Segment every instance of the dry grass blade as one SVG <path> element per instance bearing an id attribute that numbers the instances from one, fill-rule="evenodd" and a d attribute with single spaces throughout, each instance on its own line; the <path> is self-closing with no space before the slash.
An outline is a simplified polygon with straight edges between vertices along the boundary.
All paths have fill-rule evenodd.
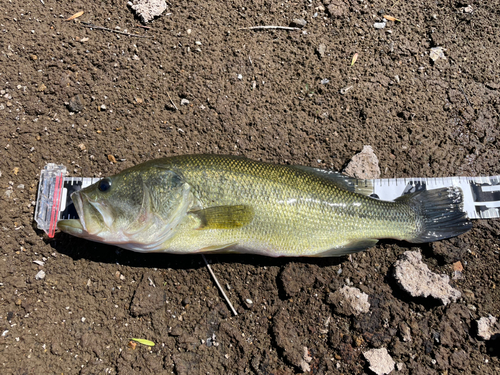
<path id="1" fill-rule="evenodd" d="M 286 30 L 293 31 L 297 30 L 301 30 L 300 28 L 296 27 L 292 27 L 278 26 L 270 25 L 268 26 L 258 26 L 241 28 L 237 29 L 239 30 L 262 30 L 271 29 Z"/>
<path id="2" fill-rule="evenodd" d="M 201 254 L 202 257 L 210 273 L 214 280 L 220 291 L 224 297 L 226 301 L 230 307 L 234 315 L 236 316 L 238 315 L 232 304 L 229 299 L 226 295 L 211 268 L 204 254 Z"/>
<path id="3" fill-rule="evenodd" d="M 79 17 L 83 15 L 84 13 L 84 11 L 80 11 L 76 13 L 71 16 L 64 21 L 70 21 Z"/>
<path id="4" fill-rule="evenodd" d="M 395 17 L 388 15 L 384 15 L 383 17 L 388 20 L 390 21 L 397 22 L 401 22 L 400 20 L 395 18 Z"/>
<path id="5" fill-rule="evenodd" d="M 353 56 L 351 63 L 351 66 L 353 66 L 357 60 L 358 56 L 358 53 L 355 53 Z"/>

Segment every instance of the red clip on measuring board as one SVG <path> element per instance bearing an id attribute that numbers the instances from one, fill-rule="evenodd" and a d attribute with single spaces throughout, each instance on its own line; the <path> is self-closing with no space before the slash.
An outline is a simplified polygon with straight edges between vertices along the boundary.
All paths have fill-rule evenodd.
<path id="1" fill-rule="evenodd" d="M 35 212 L 35 220 L 39 229 L 44 230 L 50 238 L 54 237 L 57 226 L 57 222 L 62 219 L 72 219 L 78 217 L 70 197 L 73 192 L 81 189 L 99 180 L 99 178 L 89 178 L 67 177 L 67 171 L 66 166 L 49 163 L 42 169 L 41 173 Z"/>
<path id="2" fill-rule="evenodd" d="M 53 203 L 51 211 L 49 229 L 48 236 L 52 238 L 55 234 L 55 230 L 57 225 L 59 211 L 60 211 L 61 198 L 63 190 L 62 189 L 64 176 L 61 174 L 55 177 L 55 187 L 53 197 Z"/>
<path id="3" fill-rule="evenodd" d="M 429 190 L 447 187 L 461 187 L 463 194 L 463 209 L 470 219 L 491 219 L 500 217 L 500 175 L 491 177 L 453 177 L 380 179 L 361 181 L 364 188 L 371 187 L 373 197 L 391 201 L 405 194 L 420 190 Z M 71 200 L 71 194 L 98 181 L 100 178 L 67 177 L 66 166 L 49 163 L 41 171 L 35 214 L 35 219 L 39 228 L 45 231 L 50 238 L 54 237 L 58 221 L 64 219 L 76 219 L 78 216 Z"/>

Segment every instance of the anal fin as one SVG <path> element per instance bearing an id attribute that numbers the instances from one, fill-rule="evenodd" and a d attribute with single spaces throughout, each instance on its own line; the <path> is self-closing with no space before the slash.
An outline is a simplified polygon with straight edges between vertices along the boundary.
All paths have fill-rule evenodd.
<path id="1" fill-rule="evenodd" d="M 208 246 L 199 250 L 198 252 L 203 253 L 229 253 L 231 252 L 230 248 L 238 244 L 238 242 L 233 242 L 233 243 L 217 245 Z"/>
<path id="2" fill-rule="evenodd" d="M 317 254 L 312 257 L 337 257 L 359 252 L 368 248 L 372 247 L 376 245 L 378 241 L 377 239 L 364 239 L 362 240 L 355 240 L 343 246 L 344 247 L 330 249 Z"/>

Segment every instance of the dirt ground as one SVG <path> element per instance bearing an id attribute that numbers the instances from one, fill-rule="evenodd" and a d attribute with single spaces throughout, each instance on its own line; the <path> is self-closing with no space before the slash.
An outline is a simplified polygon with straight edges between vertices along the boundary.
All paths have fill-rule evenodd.
<path id="1" fill-rule="evenodd" d="M 500 318 L 500 221 L 492 220 L 475 221 L 473 230 L 458 238 L 420 246 L 388 240 L 369 250 L 349 257 L 325 259 L 277 259 L 254 256 L 209 256 L 210 263 L 239 314 L 233 317 L 199 256 L 143 255 L 58 234 L 51 240 L 32 223 L 39 172 L 47 162 L 66 164 L 72 176 L 106 176 L 151 158 L 190 153 L 233 154 L 270 162 L 298 164 L 340 170 L 365 145 L 372 145 L 380 161 L 382 177 L 500 175 L 500 54 L 500 5 L 498 1 L 335 0 L 169 1 L 166 13 L 143 28 L 125 1 L 4 0 L 0 12 L 0 366 L 3 374 L 268 374 L 371 374 L 363 353 L 374 348 L 386 348 L 396 363 L 396 374 L 500 374 L 499 341 L 479 339 L 475 321 L 490 314 Z M 426 299 L 413 299 L 398 289 L 391 274 L 398 256 L 409 249 L 422 251 L 425 263 L 435 272 L 452 276 L 454 262 L 462 261 L 464 278 L 451 281 L 463 297 L 445 306 Z M 369 295 L 370 311 L 357 316 L 340 314 L 330 294 L 345 285 L 353 285 Z M 239 30 L 246 27 L 270 25 L 293 26 L 296 18 L 308 22 L 298 30 Z M 81 26 L 84 22 L 148 38 L 141 38 Z M 443 46 L 446 59 L 430 60 L 429 49 Z M 402 21 L 389 21 L 383 30 L 373 27 L 386 13 Z M 130 338 L 149 339 L 157 345 L 129 347 Z M 76 22 L 64 19 L 81 10 L 85 12 Z M 34 278 L 41 269 L 46 273 L 43 279 Z"/>

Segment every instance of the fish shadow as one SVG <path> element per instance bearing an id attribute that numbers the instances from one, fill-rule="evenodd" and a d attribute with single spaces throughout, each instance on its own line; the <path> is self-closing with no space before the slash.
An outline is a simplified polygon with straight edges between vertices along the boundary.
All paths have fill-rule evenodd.
<path id="1" fill-rule="evenodd" d="M 206 266 L 200 254 L 195 253 L 191 254 L 151 253 L 140 253 L 127 250 L 114 246 L 90 241 L 72 236 L 59 231 L 54 238 L 46 238 L 45 240 L 54 250 L 75 260 L 85 259 L 93 262 L 109 264 L 120 264 L 134 267 L 153 268 L 196 269 Z M 251 265 L 257 267 L 283 267 L 290 263 L 314 264 L 320 267 L 327 267 L 339 265 L 347 260 L 347 256 L 318 258 L 314 257 L 272 257 L 250 254 L 211 254 L 207 253 L 206 258 L 209 263 L 221 263 Z"/>

